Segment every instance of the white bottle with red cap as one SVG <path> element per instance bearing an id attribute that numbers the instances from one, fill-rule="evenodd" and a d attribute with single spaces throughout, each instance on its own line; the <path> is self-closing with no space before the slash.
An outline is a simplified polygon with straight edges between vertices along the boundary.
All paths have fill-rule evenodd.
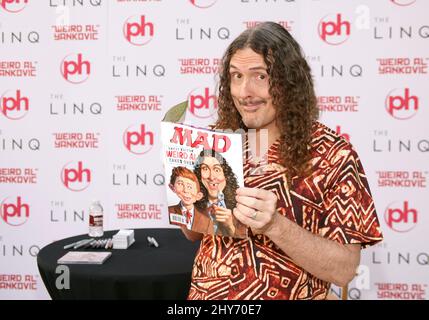
<path id="1" fill-rule="evenodd" d="M 91 204 L 89 210 L 89 236 L 92 237 L 99 237 L 103 236 L 103 208 L 98 200 L 94 200 Z"/>

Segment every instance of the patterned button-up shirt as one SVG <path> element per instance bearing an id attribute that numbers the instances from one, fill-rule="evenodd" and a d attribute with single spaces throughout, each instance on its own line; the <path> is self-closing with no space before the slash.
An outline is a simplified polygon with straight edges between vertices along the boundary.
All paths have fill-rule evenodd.
<path id="1" fill-rule="evenodd" d="M 266 162 L 255 167 L 248 150 L 245 146 L 244 178 L 246 187 L 262 188 L 273 192 L 278 196 L 277 210 L 284 216 L 310 232 L 343 244 L 360 244 L 364 247 L 382 240 L 382 236 L 372 197 L 362 165 L 357 154 L 349 143 L 321 123 L 315 122 L 311 146 L 312 157 L 311 164 L 311 174 L 305 177 L 293 177 L 290 189 L 287 183 L 286 176 L 287 172 L 279 163 L 279 141 L 275 142 L 268 150 Z M 249 229 L 250 238 L 244 239 L 206 235 L 202 240 L 194 262 L 189 299 L 325 299 L 330 286 L 328 282 L 319 279 L 300 267 L 265 235 L 253 235 Z"/>

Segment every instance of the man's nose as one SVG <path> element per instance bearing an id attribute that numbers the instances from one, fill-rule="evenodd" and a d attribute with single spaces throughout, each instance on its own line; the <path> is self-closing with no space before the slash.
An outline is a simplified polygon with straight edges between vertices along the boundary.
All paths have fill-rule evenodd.
<path id="1" fill-rule="evenodd" d="M 211 169 L 209 175 L 209 180 L 213 180 L 214 177 L 214 173 Z"/>
<path id="2" fill-rule="evenodd" d="M 252 86 L 250 80 L 250 79 L 246 78 L 248 79 L 243 79 L 239 86 L 239 96 L 241 99 L 245 99 L 252 96 Z"/>
<path id="3" fill-rule="evenodd" d="M 215 179 L 216 175 L 214 171 L 215 170 L 210 170 L 209 179 L 209 180 L 213 181 Z"/>

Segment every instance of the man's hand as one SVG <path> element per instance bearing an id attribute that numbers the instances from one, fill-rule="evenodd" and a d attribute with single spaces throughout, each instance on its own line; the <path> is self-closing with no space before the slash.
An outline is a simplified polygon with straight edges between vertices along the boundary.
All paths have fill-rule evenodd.
<path id="1" fill-rule="evenodd" d="M 238 188 L 236 197 L 237 205 L 234 211 L 235 217 L 244 224 L 252 228 L 254 234 L 263 234 L 268 237 L 272 241 L 300 267 L 322 280 L 336 284 L 338 286 L 344 286 L 353 279 L 360 260 L 360 244 L 352 244 L 344 245 L 332 240 L 326 239 L 303 228 L 277 212 L 277 198 L 275 194 L 266 190 L 254 188 Z"/>
<path id="2" fill-rule="evenodd" d="M 257 188 L 244 188 L 246 187 L 237 189 L 236 194 L 237 205 L 234 211 L 234 216 L 245 225 L 249 226 L 254 234 L 264 234 L 272 225 L 277 215 L 277 197 L 273 192 Z"/>
<path id="3" fill-rule="evenodd" d="M 214 205 L 216 220 L 218 222 L 225 226 L 228 230 L 228 233 L 232 235 L 235 231 L 235 226 L 234 228 L 233 220 L 232 211 L 229 209 L 215 205 Z"/>

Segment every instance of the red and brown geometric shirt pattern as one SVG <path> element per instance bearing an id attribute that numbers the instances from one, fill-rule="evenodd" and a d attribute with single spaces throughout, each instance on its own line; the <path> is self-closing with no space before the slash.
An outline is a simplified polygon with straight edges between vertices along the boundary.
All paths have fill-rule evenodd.
<path id="1" fill-rule="evenodd" d="M 342 244 L 361 244 L 363 248 L 381 241 L 382 235 L 374 204 L 366 177 L 360 160 L 350 143 L 319 122 L 315 122 L 313 129 L 311 171 L 309 177 L 292 177 L 289 189 L 286 177 L 286 171 L 278 162 L 279 140 L 269 147 L 265 164 L 253 165 L 245 147 L 244 166 L 245 186 L 265 189 L 274 192 L 278 198 L 277 208 L 281 214 L 311 232 Z M 196 255 L 192 272 L 192 279 L 188 299 L 206 299 L 210 300 L 221 299 L 325 299 L 331 284 L 317 278 L 297 265 L 265 235 L 253 235 L 249 230 L 249 239 L 243 239 L 205 235 L 201 241 L 200 247 Z"/>

